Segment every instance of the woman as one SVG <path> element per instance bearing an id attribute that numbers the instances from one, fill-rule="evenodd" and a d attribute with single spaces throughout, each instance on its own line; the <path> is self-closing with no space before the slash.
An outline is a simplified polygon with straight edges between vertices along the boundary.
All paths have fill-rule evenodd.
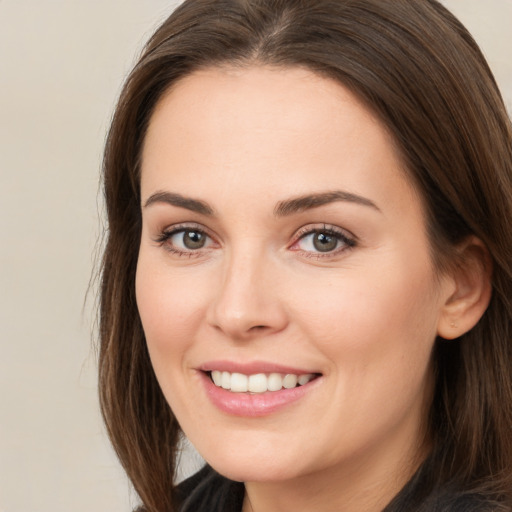
<path id="1" fill-rule="evenodd" d="M 104 179 L 109 229 L 103 265 L 101 305 L 100 391 L 103 414 L 114 446 L 147 511 L 427 511 L 512 510 L 512 379 L 511 375 L 512 217 L 512 130 L 496 84 L 476 44 L 456 19 L 434 0 L 186 0 L 154 34 L 126 83 L 114 117 L 105 152 Z M 183 430 L 209 464 L 199 474 L 175 487 L 176 446 Z"/>

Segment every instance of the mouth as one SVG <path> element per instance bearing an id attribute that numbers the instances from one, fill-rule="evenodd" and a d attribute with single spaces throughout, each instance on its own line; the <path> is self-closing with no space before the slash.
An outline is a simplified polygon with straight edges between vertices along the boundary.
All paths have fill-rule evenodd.
<path id="1" fill-rule="evenodd" d="M 227 361 L 216 361 L 210 363 L 206 363 L 199 369 L 207 396 L 216 408 L 230 416 L 234 416 L 250 418 L 261 417 L 277 413 L 305 400 L 307 396 L 315 396 L 314 394 L 323 381 L 323 374 L 261 361 L 239 364 Z"/>
<path id="2" fill-rule="evenodd" d="M 281 373 L 257 373 L 248 375 L 241 373 L 215 370 L 205 372 L 216 387 L 236 393 L 261 394 L 271 392 L 277 392 L 286 389 L 291 389 L 303 386 L 318 378 L 322 374 L 310 373 L 305 374 Z"/>

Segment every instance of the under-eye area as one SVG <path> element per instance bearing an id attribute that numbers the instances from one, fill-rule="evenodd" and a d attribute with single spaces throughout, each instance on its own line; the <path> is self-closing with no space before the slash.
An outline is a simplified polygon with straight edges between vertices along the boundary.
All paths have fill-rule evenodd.
<path id="1" fill-rule="evenodd" d="M 310 373 L 305 374 L 261 373 L 247 375 L 240 373 L 214 370 L 207 373 L 212 381 L 217 387 L 237 393 L 262 393 L 279 391 L 283 389 L 290 389 L 303 386 L 318 378 L 322 374 Z"/>

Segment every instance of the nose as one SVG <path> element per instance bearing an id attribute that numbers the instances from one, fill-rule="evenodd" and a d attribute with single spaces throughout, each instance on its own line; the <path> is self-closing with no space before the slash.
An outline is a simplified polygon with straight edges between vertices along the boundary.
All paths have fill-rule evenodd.
<path id="1" fill-rule="evenodd" d="M 221 331 L 231 339 L 241 341 L 278 332 L 284 329 L 289 321 L 284 303 L 280 298 L 279 282 L 277 269 L 261 255 L 249 254 L 234 255 L 225 263 L 219 280 L 220 284 L 214 300 L 210 305 L 207 315 L 208 322 L 216 329 Z"/>

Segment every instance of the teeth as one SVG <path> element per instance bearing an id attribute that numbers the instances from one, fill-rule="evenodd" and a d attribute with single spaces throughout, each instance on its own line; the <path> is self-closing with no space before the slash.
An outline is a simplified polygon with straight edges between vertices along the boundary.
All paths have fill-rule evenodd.
<path id="1" fill-rule="evenodd" d="M 284 377 L 283 382 L 283 387 L 286 389 L 291 389 L 297 386 L 298 379 L 297 375 L 289 374 Z"/>
<path id="2" fill-rule="evenodd" d="M 298 378 L 298 384 L 301 386 L 306 384 L 311 380 L 310 375 L 300 375 Z"/>
<path id="3" fill-rule="evenodd" d="M 230 389 L 234 392 L 248 392 L 248 376 L 238 373 L 233 373 L 231 376 L 231 385 Z"/>
<path id="4" fill-rule="evenodd" d="M 267 390 L 270 391 L 277 391 L 281 389 L 283 385 L 283 379 L 281 375 L 276 373 L 271 373 L 273 374 L 270 374 L 267 380 Z"/>
<path id="5" fill-rule="evenodd" d="M 222 373 L 218 371 L 213 371 L 212 373 L 211 371 L 211 376 L 214 383 L 217 387 L 221 387 L 222 379 Z"/>
<path id="6" fill-rule="evenodd" d="M 269 391 L 278 391 L 282 389 L 291 389 L 299 386 L 303 386 L 315 378 L 315 374 L 304 374 L 300 375 L 272 373 L 268 375 L 261 373 L 248 376 L 240 373 L 232 373 L 224 371 L 211 371 L 211 377 L 215 385 L 224 389 L 239 393 L 249 392 L 259 394 Z"/>
<path id="7" fill-rule="evenodd" d="M 256 374 L 254 375 L 250 375 L 248 379 L 248 391 L 255 393 L 264 393 L 267 389 L 267 378 L 265 374 Z"/>
<path id="8" fill-rule="evenodd" d="M 227 390 L 230 390 L 231 386 L 231 377 L 230 373 L 226 372 L 222 372 L 221 377 L 221 387 Z"/>

